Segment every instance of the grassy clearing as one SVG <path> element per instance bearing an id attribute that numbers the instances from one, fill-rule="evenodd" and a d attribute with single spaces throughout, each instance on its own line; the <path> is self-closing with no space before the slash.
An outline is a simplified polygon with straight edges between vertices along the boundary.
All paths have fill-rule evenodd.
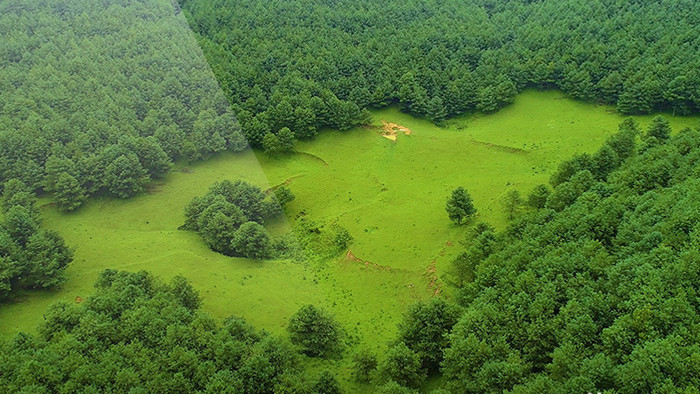
<path id="1" fill-rule="evenodd" d="M 607 108 L 565 99 L 561 93 L 526 91 L 510 106 L 495 114 L 471 116 L 450 121 L 447 127 L 440 128 L 390 108 L 374 112 L 374 122 L 380 127 L 382 119 L 411 129 L 412 135 L 399 134 L 395 142 L 380 136 L 381 128 L 323 132 L 315 141 L 297 144 L 298 154 L 271 158 L 260 152 L 229 153 L 196 165 L 181 165 L 147 193 L 128 200 L 94 199 L 76 213 L 60 213 L 46 201 L 42 209 L 46 226 L 62 233 L 69 245 L 76 245 L 75 262 L 67 269 L 68 280 L 63 289 L 53 292 L 29 292 L 21 301 L 0 307 L 0 335 L 9 335 L 19 331 L 33 331 L 47 306 L 54 301 L 88 297 L 98 273 L 105 268 L 136 270 L 147 269 L 166 279 L 178 274 L 184 274 L 201 293 L 205 310 L 220 319 L 235 313 L 267 331 L 282 332 L 289 317 L 304 303 L 313 303 L 331 310 L 348 330 L 352 340 L 382 350 L 393 337 L 403 309 L 412 302 L 429 297 L 441 286 L 440 280 L 430 282 L 433 275 L 440 275 L 458 250 L 467 227 L 451 224 L 444 210 L 445 199 L 454 187 L 463 186 L 473 195 L 479 218 L 503 229 L 508 219 L 498 199 L 511 186 L 525 194 L 538 183 L 545 183 L 559 161 L 577 152 L 596 150 L 607 136 L 615 131 L 622 118 Z M 279 261 L 260 262 L 226 257 L 210 251 L 195 233 L 176 230 L 184 222 L 183 207 L 194 195 L 202 195 L 214 181 L 240 178 L 265 188 L 286 182 L 297 197 L 287 208 L 288 219 L 269 224 L 274 233 L 284 233 L 300 213 L 325 224 L 335 222 L 347 228 L 355 239 L 350 249 L 361 262 L 340 257 L 321 266 L 303 262 Z M 330 367 L 347 379 L 347 360 L 328 363 L 309 362 L 318 367 Z M 671 118 L 674 129 L 700 124 L 700 118 Z M 643 127 L 650 122 L 651 116 L 638 118 Z"/>

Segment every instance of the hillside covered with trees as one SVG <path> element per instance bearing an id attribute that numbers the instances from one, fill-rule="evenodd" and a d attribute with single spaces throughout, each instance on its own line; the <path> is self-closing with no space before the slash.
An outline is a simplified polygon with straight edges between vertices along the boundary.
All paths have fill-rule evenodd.
<path id="1" fill-rule="evenodd" d="M 290 341 L 256 330 L 241 318 L 231 317 L 220 325 L 199 310 L 201 301 L 197 292 L 180 276 L 166 284 L 146 272 L 131 273 L 108 270 L 102 272 L 95 286 L 97 293 L 84 301 L 83 305 L 57 303 L 47 311 L 38 335 L 18 334 L 13 341 L 0 345 L 0 352 L 3 362 L 0 366 L 0 386 L 11 392 L 168 392 L 248 393 L 307 392 L 314 386 L 301 377 L 297 362 L 298 355 Z"/>
<path id="2" fill-rule="evenodd" d="M 567 0 L 563 1 L 487 0 L 459 1 L 393 1 L 347 0 L 270 2 L 261 0 L 181 0 L 182 7 L 225 93 L 233 104 L 250 144 L 260 146 L 265 135 L 289 127 L 298 138 L 310 138 L 322 127 L 345 129 L 367 120 L 361 109 L 398 103 L 404 111 L 437 121 L 470 111 L 493 111 L 511 102 L 517 92 L 525 87 L 558 88 L 575 98 L 615 104 L 621 113 L 634 114 L 665 110 L 680 114 L 692 113 L 700 108 L 700 15 L 693 0 L 652 2 Z"/>
<path id="3" fill-rule="evenodd" d="M 185 21 L 174 5 L 167 1 L 135 2 L 124 0 L 110 2 L 48 0 L 35 2 L 13 2 L 0 4 L 0 69 L 0 183 L 16 177 L 32 189 L 53 192 L 58 206 L 65 210 L 73 210 L 82 204 L 88 196 L 102 191 L 123 199 L 142 191 L 149 179 L 163 177 L 176 159 L 198 160 L 227 149 L 239 150 L 247 146 L 236 121 Z"/>
<path id="4" fill-rule="evenodd" d="M 405 380 L 405 376 L 424 376 L 439 366 L 449 392 L 476 393 L 510 391 L 518 393 L 591 392 L 610 390 L 621 393 L 662 392 L 695 392 L 700 385 L 700 358 L 698 285 L 700 278 L 700 212 L 696 205 L 700 198 L 700 184 L 697 164 L 700 160 L 700 130 L 685 129 L 670 138 L 670 130 L 660 117 L 643 133 L 633 121 L 626 121 L 594 157 L 610 156 L 614 158 L 602 173 L 580 156 L 564 163 L 552 178 L 554 187 L 544 206 L 515 221 L 506 231 L 496 232 L 486 224 L 476 226 L 464 252 L 452 263 L 452 282 L 458 290 L 454 306 L 434 302 L 411 310 L 402 324 L 396 347 L 406 346 L 402 357 L 419 359 L 393 381 L 416 388 L 422 379 Z M 641 133 L 642 144 L 634 144 Z M 456 306 L 461 317 L 454 318 Z"/>

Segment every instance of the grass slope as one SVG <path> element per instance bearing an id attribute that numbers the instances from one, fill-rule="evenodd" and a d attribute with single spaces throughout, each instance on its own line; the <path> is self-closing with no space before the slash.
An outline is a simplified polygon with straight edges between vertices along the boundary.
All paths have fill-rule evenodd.
<path id="1" fill-rule="evenodd" d="M 182 165 L 147 193 L 128 200 L 94 199 L 76 213 L 63 214 L 47 203 L 42 207 L 46 227 L 59 231 L 76 250 L 74 263 L 67 269 L 68 280 L 63 289 L 52 292 L 28 292 L 21 301 L 0 307 L 0 335 L 9 335 L 19 331 L 33 331 L 50 302 L 88 297 L 98 273 L 105 268 L 136 270 L 147 269 L 167 279 L 178 274 L 185 275 L 202 294 L 205 310 L 220 319 L 235 313 L 272 332 L 283 332 L 287 320 L 302 304 L 313 303 L 331 310 L 348 330 L 351 337 L 380 351 L 394 335 L 402 312 L 412 302 L 429 297 L 441 286 L 440 280 L 430 282 L 434 274 L 440 276 L 456 252 L 467 228 L 450 223 L 443 208 L 447 195 L 459 184 L 468 188 L 479 211 L 478 218 L 503 228 L 508 221 L 498 199 L 511 186 L 526 194 L 535 184 L 546 183 L 557 163 L 577 152 L 594 152 L 623 118 L 606 108 L 565 99 L 561 93 L 526 91 L 510 106 L 494 114 L 470 116 L 450 121 L 445 129 L 390 108 L 373 112 L 376 125 L 383 119 L 412 129 L 412 135 L 399 135 L 396 143 L 378 135 L 380 130 L 356 129 L 347 132 L 325 131 L 313 141 L 297 144 L 298 154 L 272 158 L 254 151 L 224 155 L 189 166 Z M 322 266 L 302 262 L 282 261 L 261 262 L 230 258 L 211 252 L 195 233 L 176 230 L 184 222 L 183 207 L 194 195 L 202 195 L 214 181 L 241 178 L 265 188 L 286 182 L 298 198 L 287 207 L 288 218 L 269 225 L 277 233 L 286 232 L 294 218 L 303 211 L 306 216 L 325 223 L 337 222 L 348 229 L 355 239 L 350 248 L 354 255 L 371 265 L 341 257 Z M 699 118 L 671 118 L 674 129 L 700 124 Z M 347 359 L 329 365 L 343 377 L 348 378 Z M 639 117 L 640 123 L 645 127 L 652 117 Z M 319 368 L 330 364 L 312 361 Z"/>

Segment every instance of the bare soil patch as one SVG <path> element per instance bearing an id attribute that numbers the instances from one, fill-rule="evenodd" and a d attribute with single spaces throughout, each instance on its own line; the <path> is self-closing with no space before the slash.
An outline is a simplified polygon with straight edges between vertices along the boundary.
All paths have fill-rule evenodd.
<path id="1" fill-rule="evenodd" d="M 279 188 L 279 187 L 288 185 L 294 180 L 302 177 L 306 175 L 304 174 L 300 174 L 291 177 L 287 179 L 279 184 L 271 187 L 266 190 L 265 191 L 266 194 L 271 194 L 269 193 L 273 192 Z"/>
<path id="2" fill-rule="evenodd" d="M 355 256 L 349 248 L 345 256 L 346 260 L 355 262 L 363 264 L 368 267 L 377 268 L 377 269 L 391 271 L 391 267 L 387 266 L 382 266 L 372 262 L 363 260 Z"/>
<path id="3" fill-rule="evenodd" d="M 382 130 L 385 130 L 379 134 L 385 138 L 389 139 L 395 142 L 399 133 L 403 133 L 404 135 L 408 135 L 412 134 L 412 130 L 406 127 L 393 123 L 389 123 L 383 120 L 382 121 Z"/>
<path id="4" fill-rule="evenodd" d="M 433 296 L 439 295 L 441 291 L 440 285 L 438 282 L 438 276 L 436 273 L 436 260 L 433 260 L 429 265 L 424 274 L 427 280 L 429 280 L 428 289 L 432 292 Z"/>

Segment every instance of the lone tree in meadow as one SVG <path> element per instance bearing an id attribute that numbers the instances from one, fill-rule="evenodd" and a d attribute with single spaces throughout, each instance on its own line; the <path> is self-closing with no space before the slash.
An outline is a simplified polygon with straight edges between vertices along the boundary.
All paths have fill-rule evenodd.
<path id="1" fill-rule="evenodd" d="M 510 220 L 514 219 L 520 211 L 520 209 L 524 203 L 523 199 L 518 191 L 514 189 L 510 189 L 503 197 L 501 202 Z"/>
<path id="2" fill-rule="evenodd" d="M 463 187 L 459 187 L 452 192 L 452 194 L 446 204 L 446 210 L 450 219 L 458 224 L 462 224 L 462 222 L 476 214 L 476 209 L 473 204 L 471 196 L 468 193 Z"/>

